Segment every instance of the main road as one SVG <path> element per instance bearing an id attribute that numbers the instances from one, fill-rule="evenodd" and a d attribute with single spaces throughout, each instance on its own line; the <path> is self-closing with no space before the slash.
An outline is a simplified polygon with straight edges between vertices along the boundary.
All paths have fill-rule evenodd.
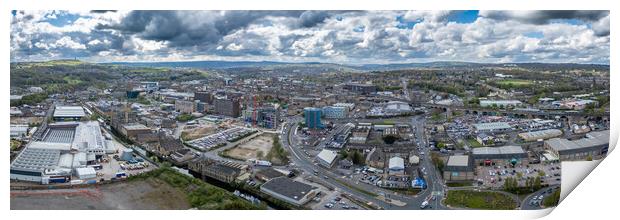
<path id="1" fill-rule="evenodd" d="M 287 122 L 284 126 L 281 139 L 284 147 L 291 153 L 291 157 L 296 166 L 309 174 L 317 171 L 321 175 L 323 180 L 336 188 L 338 191 L 353 195 L 357 197 L 380 206 L 386 209 L 419 209 L 422 202 L 434 192 L 437 197 L 443 194 L 444 187 L 428 156 L 428 150 L 424 136 L 424 120 L 422 116 L 413 116 L 410 123 L 415 126 L 416 140 L 422 147 L 426 151 L 422 158 L 421 164 L 427 170 L 428 176 L 426 177 L 429 187 L 417 195 L 413 196 L 405 195 L 364 183 L 355 182 L 350 179 L 334 173 L 330 170 L 318 165 L 313 158 L 302 152 L 300 148 L 295 146 L 294 136 L 301 118 L 297 117 L 288 118 Z M 431 202 L 431 207 L 440 209 L 445 208 L 440 203 L 440 197 Z"/>

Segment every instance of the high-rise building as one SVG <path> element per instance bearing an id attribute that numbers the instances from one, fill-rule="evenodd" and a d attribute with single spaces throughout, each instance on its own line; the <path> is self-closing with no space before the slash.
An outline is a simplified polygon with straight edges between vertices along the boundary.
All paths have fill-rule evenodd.
<path id="1" fill-rule="evenodd" d="M 208 92 L 195 92 L 194 95 L 194 100 L 198 100 L 205 103 L 212 104 L 213 104 L 214 97 L 212 93 Z"/>
<path id="2" fill-rule="evenodd" d="M 240 103 L 238 99 L 219 98 L 214 100 L 215 110 L 216 113 L 222 115 L 233 117 L 239 117 L 241 112 L 240 107 Z"/>
<path id="3" fill-rule="evenodd" d="M 319 129 L 323 128 L 323 124 L 321 122 L 321 115 L 322 111 L 320 108 L 308 107 L 304 109 L 304 114 L 306 126 L 310 129 Z"/>
<path id="4" fill-rule="evenodd" d="M 196 106 L 194 102 L 193 101 L 177 100 L 175 102 L 175 110 L 182 113 L 191 113 L 195 112 L 196 108 Z"/>
<path id="5" fill-rule="evenodd" d="M 347 115 L 347 108 L 343 107 L 329 106 L 323 108 L 323 114 L 325 118 L 345 118 Z"/>
<path id="6" fill-rule="evenodd" d="M 207 108 L 207 103 L 199 101 L 196 101 L 196 111 L 202 113 L 206 112 L 208 107 Z"/>

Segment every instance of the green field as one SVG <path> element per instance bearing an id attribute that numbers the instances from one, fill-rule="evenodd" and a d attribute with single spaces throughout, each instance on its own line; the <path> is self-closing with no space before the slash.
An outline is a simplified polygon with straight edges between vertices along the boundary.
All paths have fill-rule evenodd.
<path id="1" fill-rule="evenodd" d="M 476 139 L 470 138 L 471 139 L 467 139 L 467 143 L 470 147 L 474 148 L 483 147 Z"/>
<path id="2" fill-rule="evenodd" d="M 486 191 L 480 192 L 469 190 L 449 190 L 444 204 L 454 207 L 477 209 L 502 210 L 511 210 L 516 208 L 517 203 L 513 199 L 506 195 L 498 192 L 488 192 Z"/>
<path id="3" fill-rule="evenodd" d="M 528 86 L 533 84 L 534 83 L 530 80 L 514 79 L 508 79 L 504 80 L 496 81 L 497 84 L 505 86 L 509 86 L 510 85 L 519 87 L 520 86 Z"/>
<path id="4" fill-rule="evenodd" d="M 164 167 L 145 173 L 129 177 L 127 181 L 142 181 L 148 179 L 156 179 L 161 180 L 173 187 L 181 190 L 186 193 L 185 197 L 186 197 L 192 208 L 211 210 L 234 210 L 257 209 L 266 209 L 265 205 L 254 205 L 243 199 L 235 196 L 231 193 L 223 189 L 202 181 L 199 179 L 187 176 L 176 171 L 171 168 L 164 166 Z"/>

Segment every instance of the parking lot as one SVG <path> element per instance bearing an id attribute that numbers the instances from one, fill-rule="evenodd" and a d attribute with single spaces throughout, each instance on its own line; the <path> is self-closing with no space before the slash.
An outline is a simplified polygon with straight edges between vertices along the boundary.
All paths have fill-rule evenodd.
<path id="1" fill-rule="evenodd" d="M 559 163 L 554 163 L 550 164 L 538 164 L 518 165 L 513 168 L 509 166 L 479 166 L 477 169 L 476 181 L 481 182 L 483 187 L 502 188 L 504 183 L 503 180 L 508 177 L 517 178 L 521 186 L 525 186 L 525 184 L 527 177 L 534 178 L 542 174 L 541 179 L 541 184 L 556 185 L 561 183 L 561 168 Z M 521 176 L 521 178 L 517 177 Z"/>
<path id="2" fill-rule="evenodd" d="M 254 130 L 248 129 L 240 127 L 236 127 L 214 134 L 210 135 L 200 138 L 187 142 L 189 144 L 204 151 L 209 150 L 213 148 L 220 147 L 225 145 L 229 142 L 233 142 L 256 131 Z"/>
<path id="3" fill-rule="evenodd" d="M 341 210 L 354 209 L 352 210 L 360 209 L 360 207 L 356 205 L 347 199 L 342 197 L 340 192 L 336 191 L 322 191 L 322 195 L 319 196 L 318 199 L 311 201 L 309 204 L 313 210 L 328 210 L 332 209 L 337 210 Z"/>
<path id="4" fill-rule="evenodd" d="M 115 159 L 115 156 L 120 156 L 120 153 L 110 155 L 106 155 L 106 156 L 101 164 L 102 168 L 103 169 L 97 170 L 98 179 L 102 178 L 106 180 L 110 180 L 111 178 L 115 178 L 117 173 L 124 172 L 128 176 L 150 171 L 156 167 L 152 164 L 138 155 L 136 155 L 136 163 L 131 164 L 126 161 L 123 161 Z M 119 143 L 115 141 L 112 142 L 117 146 L 118 152 L 122 152 L 126 147 Z"/>

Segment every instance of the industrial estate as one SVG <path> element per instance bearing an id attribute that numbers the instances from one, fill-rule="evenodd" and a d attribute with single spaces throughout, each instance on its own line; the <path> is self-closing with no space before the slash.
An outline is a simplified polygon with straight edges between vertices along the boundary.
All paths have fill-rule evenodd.
<path id="1" fill-rule="evenodd" d="M 602 160 L 606 155 L 609 147 L 609 66 L 592 64 L 484 63 L 447 62 L 362 66 L 326 63 L 236 62 L 231 61 L 126 63 L 100 63 L 65 59 L 36 62 L 11 62 L 11 156 L 10 167 L 11 209 L 370 209 L 542 209 L 558 205 L 562 170 L 561 162 Z"/>

